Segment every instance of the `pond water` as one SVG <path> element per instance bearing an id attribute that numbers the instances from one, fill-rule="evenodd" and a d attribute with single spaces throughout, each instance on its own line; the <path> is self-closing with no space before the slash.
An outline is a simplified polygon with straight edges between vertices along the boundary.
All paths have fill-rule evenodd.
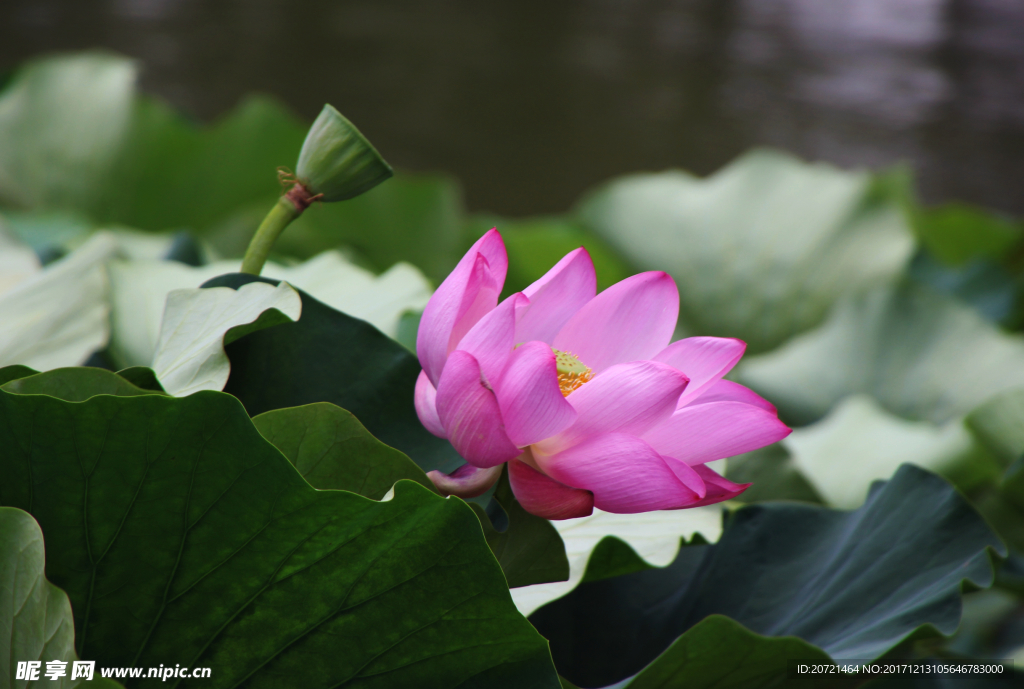
<path id="1" fill-rule="evenodd" d="M 448 171 L 461 179 L 470 208 L 519 215 L 564 211 L 586 188 L 620 173 L 678 167 L 708 174 L 750 146 L 769 145 L 845 166 L 879 167 L 906 160 L 914 167 L 924 199 L 933 202 L 956 198 L 1024 214 L 1024 1 L 1012 0 L 492 0 L 3 0 L 0 4 L 0 71 L 42 52 L 104 47 L 141 59 L 144 87 L 201 120 L 216 118 L 251 90 L 274 94 L 309 119 L 329 100 L 356 122 L 394 165 L 407 169 Z"/>

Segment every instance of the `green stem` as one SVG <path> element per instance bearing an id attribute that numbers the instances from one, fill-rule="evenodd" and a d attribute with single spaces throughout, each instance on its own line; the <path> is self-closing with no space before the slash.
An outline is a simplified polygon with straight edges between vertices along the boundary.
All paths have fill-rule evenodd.
<path id="1" fill-rule="evenodd" d="M 243 259 L 241 272 L 255 275 L 259 275 L 275 242 L 287 225 L 302 213 L 287 194 L 280 198 L 261 223 L 253 237 Z"/>

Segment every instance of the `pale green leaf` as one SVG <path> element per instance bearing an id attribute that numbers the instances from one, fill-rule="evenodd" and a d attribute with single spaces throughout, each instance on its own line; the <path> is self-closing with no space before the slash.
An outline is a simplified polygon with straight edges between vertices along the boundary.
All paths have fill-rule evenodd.
<path id="1" fill-rule="evenodd" d="M 6 649 L 0 655 L 0 688 L 24 689 L 30 687 L 64 689 L 80 682 L 70 682 L 72 660 L 77 660 L 74 648 L 75 633 L 70 603 L 65 592 L 48 582 L 44 574 L 45 557 L 43 535 L 38 524 L 28 513 L 14 507 L 0 507 L 0 620 L 0 649 Z M 32 681 L 15 679 L 18 661 L 43 661 L 39 679 Z M 46 661 L 63 661 L 68 663 L 65 677 L 51 680 L 45 677 Z"/>
<path id="2" fill-rule="evenodd" d="M 167 295 L 167 301 L 152 367 L 165 391 L 174 396 L 185 396 L 201 390 L 222 390 L 230 374 L 230 362 L 222 347 L 234 339 L 259 328 L 299 319 L 301 312 L 301 301 L 297 292 L 285 281 L 275 287 L 262 283 L 252 283 L 237 290 L 223 288 L 174 290 Z"/>
<path id="3" fill-rule="evenodd" d="M 900 273 L 913 252 L 914 239 L 896 202 L 882 196 L 869 173 L 842 171 L 824 164 L 807 164 L 782 153 L 761 150 L 748 153 L 705 180 L 680 171 L 629 176 L 612 182 L 586 198 L 579 211 L 583 222 L 640 268 L 666 271 L 674 277 L 680 289 L 680 322 L 684 329 L 704 335 L 739 337 L 748 342 L 751 352 L 765 351 L 820 323 L 834 302 L 844 294 L 888 282 Z"/>
<path id="4" fill-rule="evenodd" d="M 108 284 L 104 264 L 116 249 L 116 242 L 109 234 L 99 233 L 71 254 L 20 282 L 0 296 L 0 365 L 21 364 L 40 370 L 77 365 L 106 344 L 108 336 Z"/>
<path id="5" fill-rule="evenodd" d="M 31 63 L 22 69 L 0 97 L 0 202 L 23 208 L 47 207 L 86 210 L 92 207 L 122 147 L 129 127 L 136 70 L 134 63 L 126 58 L 102 54 L 82 54 L 48 58 Z"/>
<path id="6" fill-rule="evenodd" d="M 422 310 L 432 294 L 430 284 L 418 269 L 408 263 L 398 262 L 378 276 L 349 262 L 338 251 L 327 251 L 295 267 L 268 266 L 262 273 L 266 277 L 284 280 L 307 292 L 332 308 L 368 322 L 392 338 L 397 336 L 401 315 L 410 310 Z"/>
<path id="7" fill-rule="evenodd" d="M 524 615 L 528 615 L 549 602 L 559 598 L 575 588 L 582 579 L 595 546 L 605 537 L 612 536 L 624 541 L 651 566 L 663 567 L 672 562 L 678 553 L 681 539 L 699 533 L 709 542 L 716 542 L 722 531 L 722 507 L 715 505 L 683 510 L 650 512 L 637 514 L 614 514 L 595 509 L 591 516 L 552 522 L 563 540 L 570 567 L 570 575 L 568 581 L 540 584 L 511 589 L 513 600 Z"/>
<path id="8" fill-rule="evenodd" d="M 29 247 L 7 232 L 2 218 L 0 218 L 0 296 L 12 289 L 18 284 L 26 280 L 42 270 L 37 254 Z"/>
<path id="9" fill-rule="evenodd" d="M 283 280 L 305 291 L 331 307 L 367 321 L 391 337 L 397 336 L 400 318 L 404 311 L 422 309 L 431 294 L 430 285 L 419 271 L 408 264 L 400 263 L 378 276 L 347 261 L 338 251 L 328 251 L 296 266 L 288 267 L 269 262 L 263 270 L 264 276 Z M 112 289 L 111 341 L 110 354 L 119 367 L 152 365 L 167 293 L 175 289 L 197 288 L 211 278 L 240 270 L 240 261 L 217 261 L 199 268 L 168 261 L 114 261 L 109 265 Z"/>
<path id="10" fill-rule="evenodd" d="M 901 463 L 911 463 L 941 474 L 952 473 L 959 462 L 969 461 L 976 451 L 973 438 L 961 420 L 952 420 L 939 427 L 925 421 L 909 421 L 890 414 L 869 396 L 861 394 L 846 398 L 824 419 L 810 426 L 796 429 L 781 443 L 790 453 L 796 466 L 829 505 L 841 508 L 854 508 L 863 504 L 872 481 L 889 479 Z"/>
<path id="11" fill-rule="evenodd" d="M 162 260 L 172 248 L 175 240 L 175 235 L 168 233 L 161 233 L 145 232 L 119 227 L 106 230 L 114 237 L 118 245 L 119 256 L 131 260 Z"/>
<path id="12" fill-rule="evenodd" d="M 851 394 L 864 393 L 873 397 L 887 410 L 905 418 L 941 424 L 963 416 L 998 392 L 1024 385 L 1024 336 L 1005 334 L 965 304 L 907 283 L 896 288 L 879 289 L 842 301 L 822 327 L 797 338 L 774 352 L 744 359 L 738 370 L 738 381 L 753 388 L 777 405 L 784 420 L 803 424 L 824 416 L 838 401 Z"/>
<path id="13" fill-rule="evenodd" d="M 971 412 L 967 418 L 968 425 L 983 444 L 1004 463 L 1008 465 L 1024 454 L 1024 388 L 1018 388 L 1001 393 Z"/>

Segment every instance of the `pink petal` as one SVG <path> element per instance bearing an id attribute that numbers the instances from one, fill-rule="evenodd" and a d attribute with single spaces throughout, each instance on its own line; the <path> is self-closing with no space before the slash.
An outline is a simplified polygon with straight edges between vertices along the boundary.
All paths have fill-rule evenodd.
<path id="1" fill-rule="evenodd" d="M 510 441 L 506 433 L 496 397 L 482 377 L 479 364 L 471 354 L 456 349 L 449 357 L 437 389 L 436 404 L 439 420 L 446 430 L 448 438 L 458 453 L 469 463 L 481 468 L 489 468 L 510 460 L 520 454 L 520 450 Z"/>
<path id="2" fill-rule="evenodd" d="M 507 271 L 507 257 L 501 235 L 493 228 L 477 241 L 437 289 L 425 308 L 420 322 L 417 339 L 417 355 L 431 382 L 437 385 L 448 355 L 476 322 L 496 305 Z"/>
<path id="3" fill-rule="evenodd" d="M 703 480 L 706 486 L 706 496 L 697 503 L 686 507 L 696 507 L 714 504 L 734 498 L 746 490 L 751 484 L 736 484 L 722 477 L 711 469 L 703 465 L 692 467 Z M 666 461 L 673 461 L 667 458 Z"/>
<path id="4" fill-rule="evenodd" d="M 695 398 L 688 397 L 688 388 L 681 397 L 687 397 L 689 407 L 713 402 L 732 401 L 753 405 L 767 410 L 773 414 L 778 414 L 775 406 L 748 388 L 732 381 L 721 379 L 706 387 L 702 393 Z"/>
<path id="5" fill-rule="evenodd" d="M 479 363 L 487 381 L 494 387 L 506 365 L 516 343 L 515 336 L 517 313 L 520 309 L 529 305 L 529 300 L 522 293 L 516 293 L 506 299 L 479 320 L 460 342 L 457 349 L 472 354 Z"/>
<path id="6" fill-rule="evenodd" d="M 693 467 L 669 457 L 661 457 L 666 465 L 683 485 L 693 491 L 697 498 L 702 499 L 705 497 L 707 488 L 703 480 Z"/>
<path id="7" fill-rule="evenodd" d="M 673 413 L 678 398 L 687 385 L 687 377 L 668 365 L 650 361 L 637 361 L 613 366 L 572 392 L 567 399 L 579 414 L 575 423 L 563 432 L 539 444 L 540 449 L 547 454 L 559 452 L 593 435 L 618 432 L 639 435 L 666 419 Z"/>
<path id="8" fill-rule="evenodd" d="M 436 436 L 443 438 L 447 438 L 446 432 L 439 419 L 436 407 L 436 391 L 425 372 L 421 371 L 416 381 L 414 396 L 414 402 L 417 415 L 426 429 Z"/>
<path id="9" fill-rule="evenodd" d="M 695 404 L 676 411 L 672 416 L 642 435 L 643 439 L 662 455 L 674 458 L 690 465 L 697 465 L 754 450 L 780 440 L 792 431 L 773 414 L 763 408 L 737 402 L 715 402 L 706 404 Z"/>
<path id="10" fill-rule="evenodd" d="M 653 357 L 654 360 L 669 364 L 689 377 L 690 383 L 686 390 L 681 396 L 677 406 L 681 407 L 686 405 L 732 369 L 742 356 L 746 348 L 746 343 L 741 340 L 730 338 L 706 337 L 690 337 L 673 343 Z"/>
<path id="11" fill-rule="evenodd" d="M 524 342 L 535 340 L 551 343 L 559 331 L 578 310 L 596 296 L 596 274 L 590 254 L 582 247 L 568 254 L 541 278 L 525 289 L 524 293 L 530 300 L 530 305 L 517 324 L 516 342 Z"/>
<path id="12" fill-rule="evenodd" d="M 608 288 L 578 310 L 554 338 L 553 345 L 558 350 L 571 352 L 596 373 L 620 362 L 649 359 L 667 346 L 674 331 L 678 314 L 679 297 L 677 288 L 672 278 L 664 272 L 646 272 L 628 278 Z"/>
<path id="13" fill-rule="evenodd" d="M 588 491 L 569 487 L 552 479 L 537 471 L 523 461 L 514 460 L 509 463 L 509 478 L 514 495 L 522 507 L 532 514 L 548 519 L 558 520 L 592 515 L 594 504 L 594 495 Z"/>
<path id="14" fill-rule="evenodd" d="M 525 447 L 561 432 L 573 423 L 577 416 L 576 410 L 562 394 L 558 383 L 555 356 L 550 347 L 542 342 L 527 342 L 513 351 L 496 391 L 507 434 L 516 446 Z"/>
<path id="15" fill-rule="evenodd" d="M 445 474 L 437 470 L 431 471 L 427 475 L 441 494 L 447 496 L 453 495 L 465 499 L 476 497 L 483 494 L 497 481 L 501 474 L 502 468 L 500 464 L 490 468 L 482 469 L 466 463 L 450 474 Z"/>
<path id="16" fill-rule="evenodd" d="M 660 455 L 644 441 L 631 435 L 613 433 L 593 437 L 558 454 L 548 456 L 533 452 L 538 469 L 552 478 L 569 486 L 591 491 L 594 495 L 594 506 L 605 511 L 620 513 L 633 513 L 689 506 L 701 500 L 701 495 L 683 483 Z"/>

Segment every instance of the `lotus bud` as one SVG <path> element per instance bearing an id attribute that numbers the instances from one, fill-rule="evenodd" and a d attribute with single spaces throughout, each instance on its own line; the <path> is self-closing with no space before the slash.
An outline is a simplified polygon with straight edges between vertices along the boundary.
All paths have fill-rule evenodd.
<path id="1" fill-rule="evenodd" d="M 312 196 L 325 202 L 341 201 L 355 197 L 373 188 L 393 175 L 393 170 L 354 125 L 329 104 L 325 106 L 313 124 L 303 144 L 297 164 L 296 175 Z"/>
<path id="2" fill-rule="evenodd" d="M 279 169 L 279 179 L 287 190 L 266 216 L 254 235 L 243 258 L 241 272 L 259 275 L 275 242 L 287 225 L 316 201 L 332 202 L 353 198 L 373 188 L 393 175 L 392 169 L 352 123 L 330 105 L 325 105 L 309 131 L 301 149 L 295 177 L 284 169 Z"/>

